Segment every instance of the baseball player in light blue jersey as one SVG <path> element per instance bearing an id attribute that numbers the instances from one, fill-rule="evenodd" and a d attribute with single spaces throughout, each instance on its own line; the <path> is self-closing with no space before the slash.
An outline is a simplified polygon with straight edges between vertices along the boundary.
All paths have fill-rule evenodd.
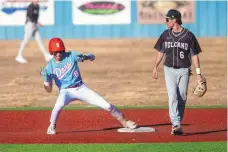
<path id="1" fill-rule="evenodd" d="M 57 99 L 56 103 L 52 111 L 50 120 L 50 124 L 47 130 L 47 134 L 56 134 L 56 122 L 58 118 L 60 112 L 64 106 L 68 105 L 71 101 L 75 100 L 79 100 L 84 101 L 92 105 L 98 106 L 107 111 L 114 117 L 126 128 L 134 129 L 138 126 L 133 121 L 127 120 L 121 112 L 113 105 L 109 103 L 105 100 L 99 95 L 90 89 L 83 83 L 78 64 L 78 62 L 83 62 L 84 60 L 88 60 L 92 61 L 96 58 L 92 53 L 83 54 L 76 52 L 71 51 L 65 52 L 65 47 L 63 41 L 59 38 L 54 38 L 49 41 L 49 51 L 52 56 L 53 54 L 53 59 L 50 60 L 46 66 L 47 67 L 42 67 L 40 72 L 44 81 L 44 87 L 48 93 L 52 91 L 52 81 L 54 80 L 56 85 L 59 89 L 59 95 Z"/>

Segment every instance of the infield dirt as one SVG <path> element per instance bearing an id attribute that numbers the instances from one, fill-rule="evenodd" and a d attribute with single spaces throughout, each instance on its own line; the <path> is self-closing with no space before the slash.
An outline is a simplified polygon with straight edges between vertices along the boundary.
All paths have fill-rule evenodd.
<path id="1" fill-rule="evenodd" d="M 157 39 L 114 39 L 112 40 L 64 40 L 67 50 L 76 50 L 82 52 L 90 52 L 95 54 L 96 58 L 94 62 L 89 62 L 80 63 L 81 72 L 83 79 L 87 86 L 102 96 L 111 103 L 120 106 L 128 105 L 143 106 L 167 105 L 167 94 L 164 81 L 163 66 L 159 65 L 159 80 L 152 80 L 152 70 L 156 55 L 156 52 L 153 47 Z M 51 94 L 46 93 L 43 87 L 43 82 L 39 74 L 40 67 L 46 64 L 42 55 L 35 41 L 30 41 L 24 52 L 24 57 L 28 60 L 28 64 L 20 64 L 14 61 L 21 41 L 18 40 L 14 41 L 0 41 L 1 51 L 0 58 L 1 62 L 0 67 L 0 107 L 52 107 L 55 103 L 58 93 L 56 86 Z M 226 105 L 227 89 L 227 51 L 226 38 L 199 38 L 199 42 L 203 51 L 200 55 L 202 72 L 206 78 L 208 83 L 208 91 L 203 98 L 197 98 L 192 95 L 192 89 L 196 84 L 196 79 L 194 67 L 193 68 L 193 76 L 191 76 L 187 105 Z M 88 106 L 87 104 L 77 101 L 69 105 L 83 105 Z M 48 41 L 46 39 L 45 43 L 46 49 Z"/>

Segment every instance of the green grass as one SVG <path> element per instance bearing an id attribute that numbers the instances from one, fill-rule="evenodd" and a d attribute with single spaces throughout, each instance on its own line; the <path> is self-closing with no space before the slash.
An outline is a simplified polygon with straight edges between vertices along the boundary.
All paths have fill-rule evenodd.
<path id="1" fill-rule="evenodd" d="M 167 106 L 120 106 L 117 108 L 122 109 L 166 109 L 169 107 Z M 53 108 L 51 107 L 14 107 L 12 108 L 0 108 L 0 112 L 2 110 L 50 110 Z M 87 106 L 89 107 L 83 106 L 67 106 L 63 108 L 66 110 L 77 110 L 94 109 L 101 109 L 98 107 L 91 107 Z M 188 106 L 185 108 L 227 108 L 227 106 L 225 105 L 215 105 L 211 106 Z"/>
<path id="2" fill-rule="evenodd" d="M 0 144 L 0 152 L 226 152 L 227 147 L 227 143 L 225 142 L 195 142 L 193 143 L 162 143 L 140 144 Z"/>

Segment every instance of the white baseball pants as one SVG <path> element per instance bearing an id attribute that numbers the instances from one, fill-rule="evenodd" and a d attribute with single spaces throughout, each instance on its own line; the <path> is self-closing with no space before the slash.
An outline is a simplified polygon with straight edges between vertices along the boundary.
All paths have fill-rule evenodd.
<path id="1" fill-rule="evenodd" d="M 79 87 L 75 88 L 61 89 L 55 105 L 52 111 L 51 115 L 50 122 L 52 125 L 56 124 L 56 122 L 60 113 L 60 112 L 64 106 L 68 105 L 71 101 L 75 100 L 79 100 L 87 102 L 89 104 L 97 106 L 107 111 L 109 111 L 112 116 L 116 118 L 122 117 L 122 113 L 113 105 L 109 103 L 105 100 L 99 95 L 90 89 L 84 84 L 83 84 Z"/>
<path id="2" fill-rule="evenodd" d="M 186 68 L 174 69 L 170 67 L 164 66 L 165 79 L 166 83 L 167 90 L 168 94 L 169 106 L 169 114 L 171 122 L 173 126 L 177 126 L 175 125 L 181 126 L 181 122 L 184 116 L 185 107 L 187 98 L 188 87 L 189 83 L 189 68 Z"/>

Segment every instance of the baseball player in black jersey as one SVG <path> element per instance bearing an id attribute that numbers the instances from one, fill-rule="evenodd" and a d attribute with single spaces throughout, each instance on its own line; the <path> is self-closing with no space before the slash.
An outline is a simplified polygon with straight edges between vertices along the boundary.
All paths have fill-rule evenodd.
<path id="1" fill-rule="evenodd" d="M 25 47 L 28 43 L 31 38 L 34 37 L 38 44 L 42 53 L 45 58 L 46 61 L 48 61 L 52 58 L 46 50 L 42 41 L 38 28 L 39 26 L 43 26 L 38 22 L 39 15 L 39 11 L 40 7 L 39 8 L 38 0 L 33 0 L 31 4 L 28 6 L 26 14 L 26 19 L 24 31 L 24 38 L 21 44 L 19 49 L 18 54 L 16 57 L 16 61 L 20 63 L 27 63 L 27 61 L 23 56 L 23 52 Z"/>
<path id="2" fill-rule="evenodd" d="M 181 14 L 178 10 L 170 9 L 166 16 L 166 22 L 168 29 L 162 33 L 154 47 L 157 51 L 157 55 L 155 63 L 153 70 L 153 78 L 156 79 L 158 78 L 158 74 L 157 69 L 165 54 L 164 65 L 164 70 L 167 92 L 168 92 L 169 108 L 169 114 L 172 125 L 172 129 L 171 134 L 174 135 L 179 135 L 183 134 L 181 124 L 182 118 L 183 120 L 184 113 L 187 97 L 188 88 L 190 72 L 192 61 L 196 69 L 197 80 L 201 80 L 203 78 L 201 74 L 200 67 L 200 63 L 198 55 L 201 51 L 200 46 L 194 34 L 187 29 L 181 26 L 182 25 Z"/>

